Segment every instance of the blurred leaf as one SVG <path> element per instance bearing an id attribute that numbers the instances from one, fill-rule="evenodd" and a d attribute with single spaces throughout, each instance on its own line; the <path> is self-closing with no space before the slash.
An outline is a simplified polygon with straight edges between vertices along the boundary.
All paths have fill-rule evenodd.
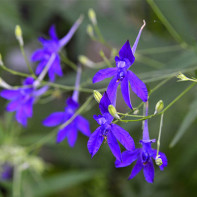
<path id="1" fill-rule="evenodd" d="M 94 178 L 95 174 L 98 173 L 98 172 L 91 170 L 87 171 L 83 171 L 73 172 L 62 173 L 58 175 L 54 175 L 53 177 L 49 177 L 43 184 L 40 184 L 40 187 L 36 186 L 34 190 L 34 195 L 32 196 L 37 197 L 46 196 L 50 194 L 50 195 L 61 190 L 64 190 L 74 186 L 82 183 L 93 178 Z"/>
<path id="2" fill-rule="evenodd" d="M 187 43 L 192 44 L 194 43 L 194 33 L 192 29 L 192 24 L 190 24 L 190 19 L 189 21 L 188 17 L 185 12 L 183 5 L 180 0 L 153 0 L 147 0 L 147 1 L 160 20 L 161 20 L 171 35 L 181 44 L 187 45 Z"/>
<path id="3" fill-rule="evenodd" d="M 175 145 L 180 139 L 184 134 L 189 127 L 196 118 L 197 116 L 197 98 L 191 103 L 189 112 L 188 112 L 183 121 L 178 131 L 174 137 L 170 144 L 170 147 L 176 146 Z"/>

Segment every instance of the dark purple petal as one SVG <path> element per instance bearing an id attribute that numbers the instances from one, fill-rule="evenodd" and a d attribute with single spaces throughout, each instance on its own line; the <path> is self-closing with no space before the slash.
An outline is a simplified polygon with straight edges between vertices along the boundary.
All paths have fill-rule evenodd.
<path id="1" fill-rule="evenodd" d="M 128 78 L 130 82 L 131 87 L 133 91 L 138 97 L 142 99 L 143 102 L 146 102 L 148 99 L 148 91 L 144 82 L 139 79 L 132 71 L 128 71 Z"/>
<path id="2" fill-rule="evenodd" d="M 28 118 L 32 117 L 33 113 L 33 108 L 34 98 L 29 98 L 31 99 L 27 99 L 29 100 L 25 102 L 22 107 L 23 107 L 24 112 Z"/>
<path id="3" fill-rule="evenodd" d="M 25 127 L 27 126 L 27 117 L 25 113 L 24 112 L 22 107 L 21 107 L 17 110 L 16 115 L 16 120 Z"/>
<path id="4" fill-rule="evenodd" d="M 120 143 L 128 150 L 130 150 L 130 151 L 135 149 L 135 145 L 133 139 L 128 132 L 119 126 L 115 124 L 111 124 L 111 130 L 113 134 Z"/>
<path id="5" fill-rule="evenodd" d="M 43 59 L 45 55 L 45 51 L 44 53 L 43 49 L 39 49 L 35 51 L 32 55 L 31 60 L 34 61 L 39 61 Z"/>
<path id="6" fill-rule="evenodd" d="M 93 83 L 96 83 L 105 79 L 105 78 L 109 78 L 115 75 L 117 71 L 117 68 L 105 68 L 107 69 L 103 69 L 97 72 L 94 76 L 92 80 Z"/>
<path id="7" fill-rule="evenodd" d="M 121 167 L 125 167 L 132 164 L 136 159 L 137 161 L 137 159 L 139 155 L 139 149 L 137 149 L 133 151 L 124 151 L 122 154 L 122 161 L 116 160 L 115 163 L 115 167 L 117 168 Z"/>
<path id="8" fill-rule="evenodd" d="M 56 142 L 59 143 L 63 141 L 68 135 L 68 133 L 71 129 L 72 131 L 72 125 L 67 125 L 67 126 L 60 130 L 59 130 L 57 135 Z"/>
<path id="9" fill-rule="evenodd" d="M 72 128 L 70 129 L 69 130 L 67 134 L 67 139 L 70 146 L 70 147 L 74 147 L 75 144 L 77 139 L 77 133 L 78 135 L 77 129 L 74 124 L 72 124 Z"/>
<path id="10" fill-rule="evenodd" d="M 107 93 L 109 98 L 111 102 L 115 107 L 116 103 L 116 95 L 118 86 L 120 82 L 121 81 L 118 81 L 116 76 L 113 78 L 112 79 L 109 84 L 107 89 Z"/>
<path id="11" fill-rule="evenodd" d="M 102 114 L 109 113 L 108 111 L 108 107 L 111 103 L 111 101 L 110 101 L 108 96 L 106 92 L 107 91 L 105 91 L 100 101 L 99 106 L 100 110 Z"/>
<path id="12" fill-rule="evenodd" d="M 121 85 L 122 97 L 123 95 L 124 100 L 128 106 L 132 109 L 131 100 L 130 102 L 130 97 L 129 84 L 127 76 L 124 76 L 126 77 L 122 80 Z"/>
<path id="13" fill-rule="evenodd" d="M 139 158 L 136 163 L 132 170 L 132 171 L 128 179 L 129 179 L 129 180 L 133 178 L 140 172 L 143 167 L 143 164 L 141 162 L 140 158 Z"/>
<path id="14" fill-rule="evenodd" d="M 87 145 L 88 150 L 91 155 L 92 158 L 95 154 L 96 154 L 100 147 L 102 143 L 104 138 L 101 134 L 100 127 L 98 127 L 92 134 L 89 139 Z"/>
<path id="15" fill-rule="evenodd" d="M 56 26 L 52 25 L 49 30 L 49 34 L 52 39 L 56 41 L 58 41 L 58 38 L 56 32 L 55 27 Z"/>
<path id="16" fill-rule="evenodd" d="M 23 104 L 20 102 L 20 98 L 18 99 L 16 99 L 12 101 L 7 105 L 6 110 L 10 112 L 15 111 Z"/>
<path id="17" fill-rule="evenodd" d="M 166 155 L 164 153 L 160 152 L 159 153 L 159 154 L 163 164 L 160 166 L 159 165 L 160 170 L 164 170 L 164 166 L 165 168 L 168 164 L 168 161 Z M 156 159 L 157 151 L 158 150 L 153 150 L 153 157 L 152 155 L 153 159 Z"/>
<path id="18" fill-rule="evenodd" d="M 130 61 L 130 65 L 132 65 L 134 63 L 135 59 L 135 58 L 132 52 L 129 41 L 127 40 L 126 42 L 122 47 L 119 52 L 119 57 L 122 59 L 126 58 L 127 59 Z"/>
<path id="19" fill-rule="evenodd" d="M 0 94 L 0 96 L 6 99 L 12 100 L 13 99 L 18 98 L 16 97 L 20 96 L 20 90 L 2 90 Z"/>
<path id="20" fill-rule="evenodd" d="M 52 66 L 48 71 L 48 75 L 51 82 L 55 81 L 55 72 Z"/>
<path id="21" fill-rule="evenodd" d="M 3 180 L 11 180 L 13 176 L 13 169 L 14 171 L 13 167 L 13 165 L 12 167 L 9 163 L 5 163 L 4 165 L 3 163 L 2 170 L 1 175 L 0 175 Z"/>
<path id="22" fill-rule="evenodd" d="M 23 81 L 23 85 L 28 85 L 26 86 L 30 85 L 33 85 L 34 79 L 33 77 L 28 77 Z"/>
<path id="23" fill-rule="evenodd" d="M 73 108 L 71 109 L 74 111 L 79 107 L 79 103 L 78 103 L 71 98 L 73 97 L 68 97 L 66 101 L 67 105 L 67 107 Z"/>
<path id="24" fill-rule="evenodd" d="M 59 56 L 56 56 L 56 58 L 53 64 L 54 70 L 57 75 L 61 77 L 62 75 L 63 77 L 63 74 L 60 63 L 60 59 Z"/>
<path id="25" fill-rule="evenodd" d="M 81 116 L 79 115 L 78 115 L 75 120 L 75 121 L 77 127 L 84 135 L 88 136 L 92 135 L 91 134 L 89 123 L 88 120 L 87 120 Z"/>
<path id="26" fill-rule="evenodd" d="M 40 62 L 37 67 L 35 73 L 38 75 L 41 73 L 45 66 L 46 66 L 47 62 L 48 61 L 44 60 Z"/>
<path id="27" fill-rule="evenodd" d="M 43 125 L 49 127 L 56 126 L 62 123 L 63 123 L 63 122 L 65 119 L 65 113 L 63 112 L 56 112 L 54 113 L 53 113 L 46 118 L 43 122 Z"/>
<path id="28" fill-rule="evenodd" d="M 145 164 L 143 169 L 144 175 L 145 178 L 147 182 L 152 183 L 154 182 L 154 168 L 153 161 L 151 160 Z"/>
<path id="29" fill-rule="evenodd" d="M 96 116 L 98 115 L 93 115 L 93 117 L 97 122 L 99 125 L 105 124 L 106 123 L 106 119 L 101 115 Z"/>
<path id="30" fill-rule="evenodd" d="M 107 135 L 107 141 L 110 148 L 113 154 L 116 158 L 116 159 L 120 161 L 122 160 L 121 155 L 121 151 L 118 143 L 115 137 L 111 131 L 109 131 Z"/>

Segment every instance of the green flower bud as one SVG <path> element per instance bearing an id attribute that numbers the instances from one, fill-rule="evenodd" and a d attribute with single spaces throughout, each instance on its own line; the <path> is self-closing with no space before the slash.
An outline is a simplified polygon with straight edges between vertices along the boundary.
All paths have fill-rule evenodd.
<path id="1" fill-rule="evenodd" d="M 161 157 L 160 159 L 160 155 L 157 155 L 155 161 L 156 165 L 161 166 L 163 163 Z"/>
<path id="2" fill-rule="evenodd" d="M 93 90 L 93 95 L 95 99 L 99 104 L 101 99 L 102 98 L 102 94 L 98 91 L 97 90 Z"/>
<path id="3" fill-rule="evenodd" d="M 91 8 L 90 8 L 88 12 L 88 15 L 90 20 L 93 24 L 94 25 L 98 24 L 97 23 L 96 15 L 94 10 Z"/>
<path id="4" fill-rule="evenodd" d="M 15 34 L 16 38 L 19 42 L 20 46 L 23 46 L 25 44 L 23 42 L 22 31 L 21 27 L 18 25 L 16 25 L 15 30 Z"/>
<path id="5" fill-rule="evenodd" d="M 117 112 L 115 107 L 113 105 L 109 105 L 108 108 L 109 113 L 115 118 L 117 119 L 121 119 L 120 118 Z"/>
<path id="6" fill-rule="evenodd" d="M 154 114 L 158 113 L 162 111 L 164 107 L 164 104 L 162 100 L 158 101 L 155 107 L 155 111 Z"/>
<path id="7" fill-rule="evenodd" d="M 89 24 L 87 27 L 86 31 L 87 33 L 90 37 L 94 37 L 94 33 L 92 25 Z"/>
<path id="8" fill-rule="evenodd" d="M 85 56 L 84 55 L 80 55 L 78 58 L 80 63 L 86 66 L 91 68 L 94 67 L 95 63 L 90 60 Z"/>
<path id="9" fill-rule="evenodd" d="M 181 73 L 180 72 L 177 76 L 178 79 L 181 79 L 178 81 L 186 81 L 191 80 L 183 74 Z"/>

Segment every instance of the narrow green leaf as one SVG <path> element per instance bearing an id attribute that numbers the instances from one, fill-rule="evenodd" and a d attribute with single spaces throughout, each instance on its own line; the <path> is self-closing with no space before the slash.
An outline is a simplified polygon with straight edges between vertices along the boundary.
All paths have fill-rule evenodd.
<path id="1" fill-rule="evenodd" d="M 170 147 L 174 147 L 175 145 L 181 138 L 184 134 L 195 119 L 196 119 L 197 115 L 197 98 L 191 103 L 190 108 L 190 110 L 189 111 L 185 117 L 183 122 L 182 123 L 178 131 L 174 137 L 170 144 Z"/>

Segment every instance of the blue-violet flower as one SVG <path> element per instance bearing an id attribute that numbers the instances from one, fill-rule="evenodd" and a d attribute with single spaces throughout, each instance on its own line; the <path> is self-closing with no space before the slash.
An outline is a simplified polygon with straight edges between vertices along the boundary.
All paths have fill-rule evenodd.
<path id="1" fill-rule="evenodd" d="M 110 148 L 112 153 L 116 158 L 117 160 L 121 161 L 121 151 L 119 146 L 118 141 L 128 150 L 132 151 L 135 147 L 134 142 L 132 138 L 129 133 L 119 126 L 115 124 L 112 123 L 113 119 L 113 117 L 109 114 L 108 109 L 108 107 L 111 103 L 106 92 L 105 92 L 100 102 L 99 107 L 102 114 L 97 116 L 95 115 L 93 116 L 94 118 L 100 126 L 93 132 L 88 141 L 87 147 L 92 157 L 96 154 L 100 147 L 104 139 L 107 142 Z"/>
<path id="2" fill-rule="evenodd" d="M 82 17 L 80 17 L 74 24 L 71 28 L 67 35 L 66 35 L 61 39 L 59 40 L 56 33 L 54 25 L 53 27 L 52 25 L 49 31 L 49 34 L 51 38 L 50 40 L 45 39 L 41 37 L 39 40 L 42 43 L 43 47 L 42 49 L 39 49 L 34 52 L 31 59 L 33 60 L 31 61 L 38 61 L 40 62 L 37 67 L 36 70 L 36 74 L 39 75 L 45 67 L 53 54 L 55 54 L 55 58 L 54 58 L 53 62 L 48 70 L 49 79 L 52 81 L 56 80 L 55 79 L 55 74 L 59 75 L 57 76 L 61 76 L 63 75 L 60 63 L 60 59 L 59 52 L 70 40 L 78 28 L 82 21 Z"/>
<path id="3" fill-rule="evenodd" d="M 47 86 L 41 87 L 43 88 L 37 89 L 34 85 L 35 80 L 31 77 L 29 77 L 25 79 L 23 83 L 23 87 L 22 87 L 15 89 L 10 89 L 2 90 L 0 94 L 0 96 L 11 101 L 10 102 L 5 109 L 10 112 L 16 111 L 16 119 L 18 122 L 24 126 L 27 126 L 27 119 L 32 117 L 33 113 L 33 105 L 38 98 L 39 97 L 47 91 L 48 87 Z"/>
<path id="4" fill-rule="evenodd" d="M 128 70 L 130 66 L 134 63 L 135 59 L 134 55 L 137 47 L 138 43 L 142 30 L 145 25 L 145 20 L 144 23 L 139 32 L 135 42 L 131 50 L 130 44 L 128 40 L 126 42 L 122 47 L 119 52 L 119 57 L 117 56 L 115 57 L 116 67 L 114 68 L 109 68 L 103 69 L 97 72 L 93 78 L 92 80 L 94 84 L 95 83 L 103 80 L 106 78 L 113 77 L 108 86 L 107 91 L 109 98 L 115 106 L 116 100 L 116 94 L 119 84 L 121 84 L 121 89 L 123 97 L 127 105 L 132 109 L 130 98 L 129 82 L 132 89 L 135 94 L 145 102 L 148 100 L 148 92 L 146 86 L 132 71 Z"/>
<path id="5" fill-rule="evenodd" d="M 67 107 L 66 107 L 64 112 L 57 112 L 53 113 L 46 118 L 43 122 L 43 125 L 46 126 L 51 127 L 56 126 L 60 124 L 63 124 L 70 120 L 74 115 L 79 106 L 78 99 L 78 90 L 77 90 L 79 85 L 80 79 L 81 68 L 78 67 L 77 77 L 75 86 L 76 90 L 74 91 L 73 96 L 68 98 L 66 102 L 67 103 Z M 57 143 L 58 143 L 62 142 L 66 137 L 67 139 L 69 144 L 72 148 L 75 144 L 77 139 L 78 130 L 80 130 L 84 135 L 89 136 L 90 136 L 91 132 L 90 131 L 89 122 L 84 118 L 80 115 L 77 115 L 70 123 L 63 128 L 58 131 L 57 138 Z"/>
<path id="6" fill-rule="evenodd" d="M 147 182 L 152 183 L 154 182 L 154 165 L 152 159 L 154 159 L 155 160 L 157 155 L 157 151 L 156 149 L 152 149 L 151 146 L 152 143 L 156 141 L 154 140 L 156 139 L 150 140 L 149 136 L 148 127 L 148 120 L 146 119 L 144 123 L 143 136 L 143 140 L 140 140 L 140 142 L 142 146 L 142 148 L 138 148 L 133 151 L 124 151 L 122 154 L 122 162 L 118 160 L 116 160 L 115 165 L 117 168 L 120 167 L 125 167 L 131 164 L 136 160 L 137 160 L 135 165 L 129 177 L 129 180 L 133 178 L 143 169 L 144 176 Z M 159 152 L 159 158 L 162 160 L 162 164 L 159 166 L 160 170 L 164 170 L 164 167 L 168 166 L 167 165 L 167 158 L 165 154 L 161 152 Z M 148 115 L 147 112 L 146 115 Z"/>

